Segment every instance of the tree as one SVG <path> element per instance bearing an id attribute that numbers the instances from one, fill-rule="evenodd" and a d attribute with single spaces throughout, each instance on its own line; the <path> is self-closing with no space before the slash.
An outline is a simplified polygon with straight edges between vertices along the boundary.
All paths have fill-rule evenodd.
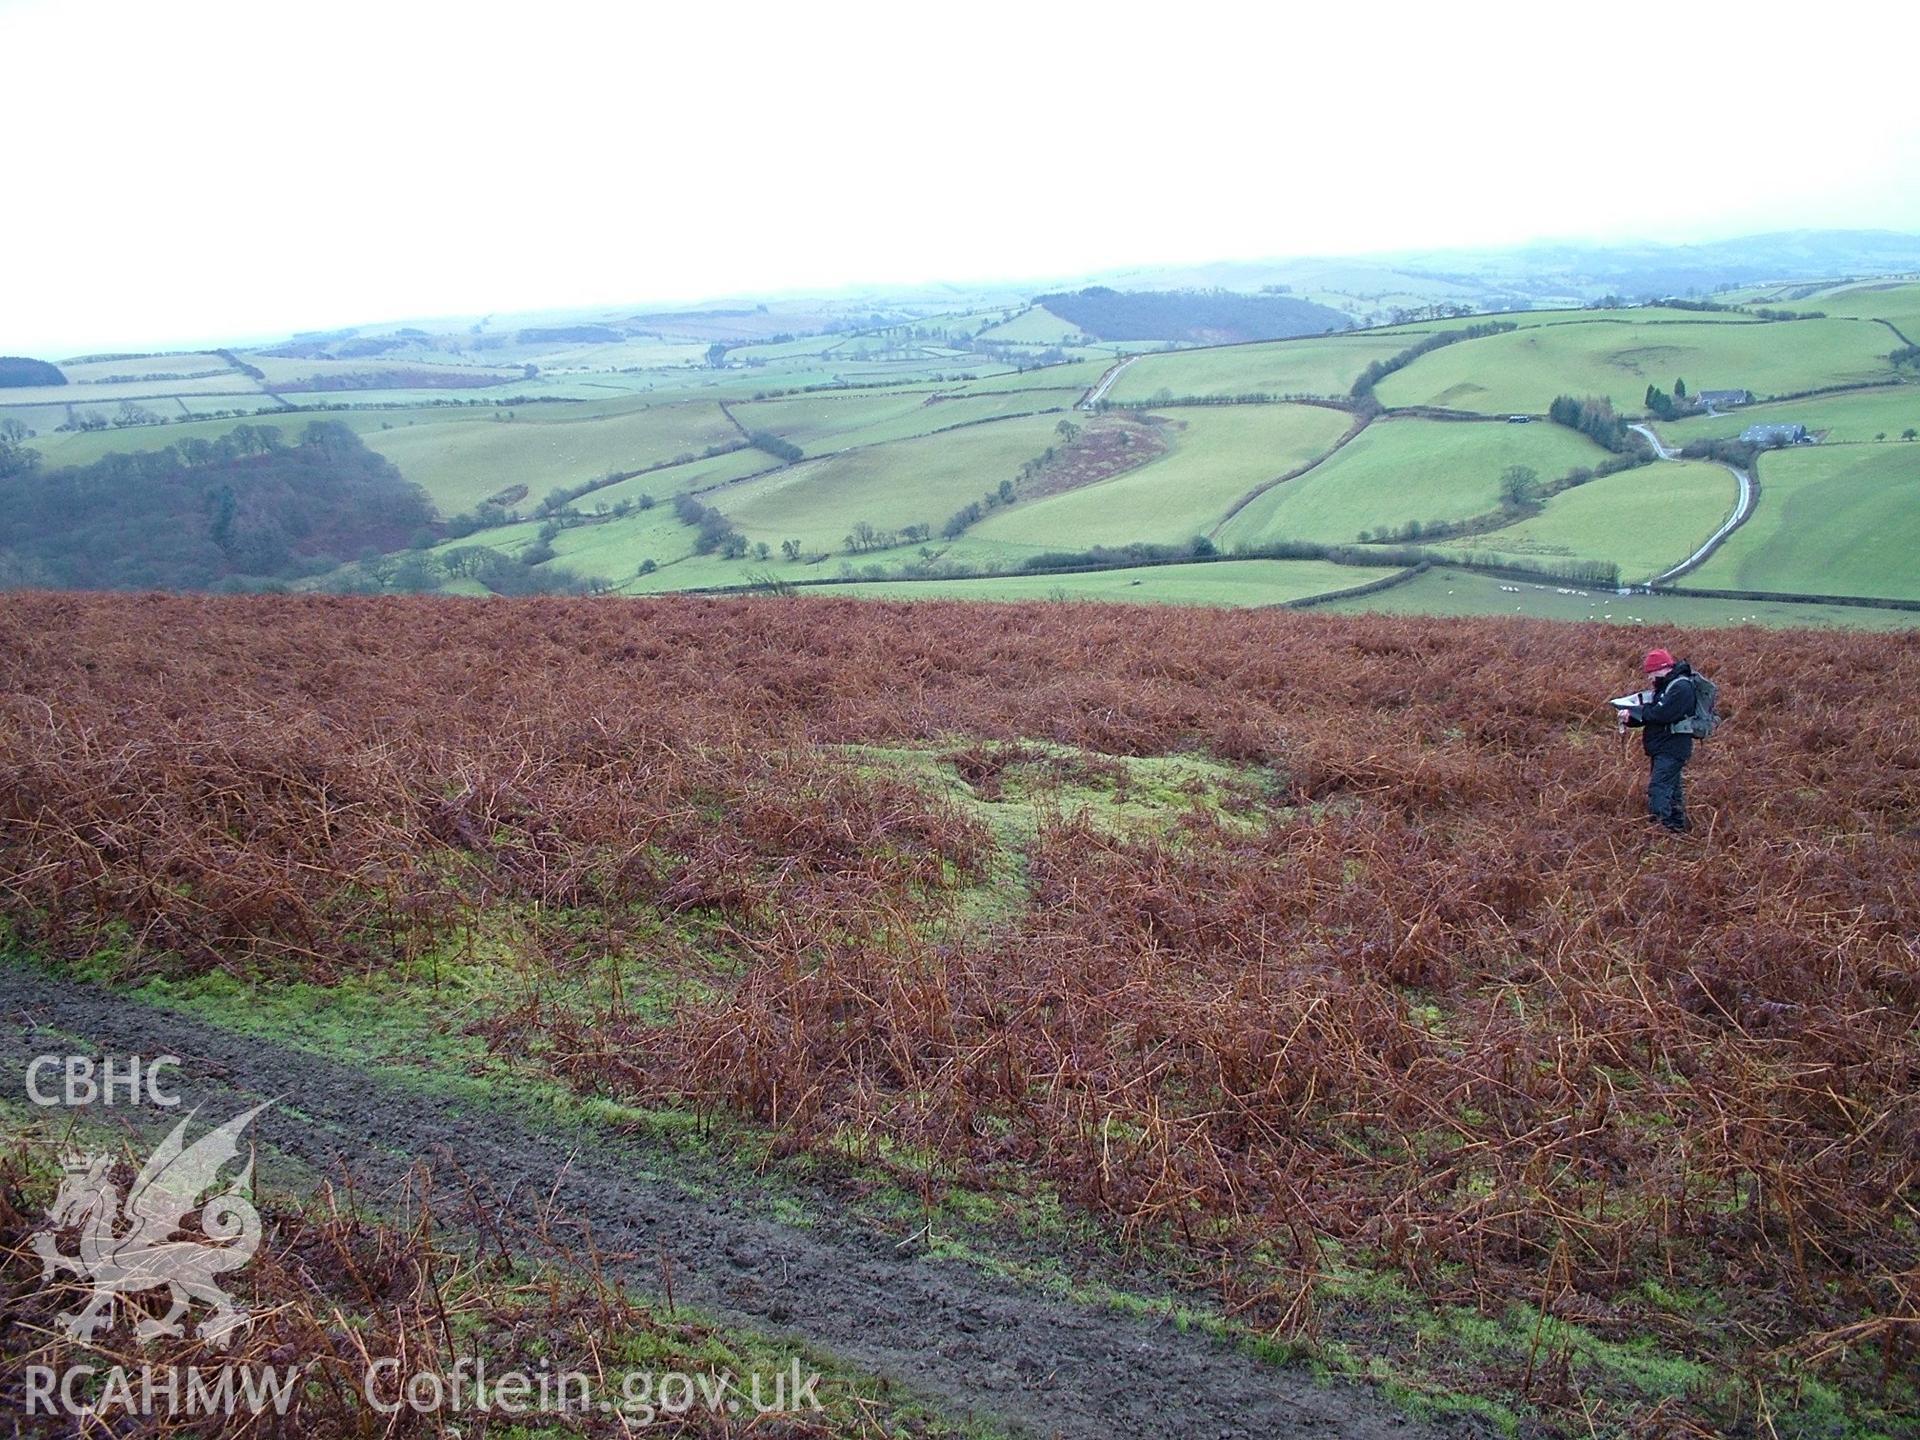
<path id="1" fill-rule="evenodd" d="M 706 362 L 709 368 L 720 368 L 724 365 L 728 347 L 724 342 L 714 342 L 706 350 Z"/>
<path id="2" fill-rule="evenodd" d="M 31 474 L 38 466 L 41 454 L 23 444 L 25 427 L 12 419 L 0 423 L 0 479 Z"/>
<path id="3" fill-rule="evenodd" d="M 1520 508 L 1531 502 L 1537 493 L 1539 476 L 1533 468 L 1525 465 L 1514 465 L 1506 468 L 1501 475 L 1500 488 L 1502 503 L 1507 508 Z"/>
<path id="4" fill-rule="evenodd" d="M 1676 401 L 1684 401 L 1689 394 L 1683 378 L 1677 378 L 1674 385 L 1673 396 Z"/>
<path id="5" fill-rule="evenodd" d="M 790 538 L 782 541 L 780 547 L 784 557 L 790 562 L 798 561 L 801 551 L 801 543 L 796 539 Z"/>
<path id="6" fill-rule="evenodd" d="M 1920 437 L 1920 431 L 1913 427 L 1909 427 L 1902 431 L 1901 437 L 1903 441 L 1912 441 Z"/>

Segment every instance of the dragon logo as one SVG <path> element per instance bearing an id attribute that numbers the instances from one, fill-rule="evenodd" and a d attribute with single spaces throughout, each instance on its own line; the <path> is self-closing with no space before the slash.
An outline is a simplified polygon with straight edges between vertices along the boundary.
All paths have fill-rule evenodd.
<path id="1" fill-rule="evenodd" d="M 241 1134 L 270 1100 L 187 1144 L 184 1136 L 197 1110 L 184 1118 L 149 1157 L 124 1200 L 111 1176 L 111 1155 L 70 1152 L 64 1158 L 65 1175 L 45 1229 L 31 1241 L 43 1264 L 43 1283 L 68 1270 L 94 1288 L 83 1310 L 59 1316 L 59 1326 L 70 1338 L 86 1344 L 108 1322 L 115 1297 L 168 1287 L 172 1304 L 164 1317 L 143 1319 L 134 1332 L 140 1341 L 185 1334 L 181 1321 L 195 1299 L 215 1309 L 197 1325 L 196 1337 L 222 1348 L 250 1321 L 216 1282 L 216 1276 L 247 1264 L 262 1238 L 260 1217 L 245 1192 L 252 1188 L 252 1157 L 229 1187 L 200 1205 L 200 1197 L 217 1184 L 221 1169 L 239 1157 Z M 79 1228 L 79 1255 L 70 1257 L 58 1248 L 58 1231 Z M 177 1234 L 198 1206 L 199 1236 Z"/>

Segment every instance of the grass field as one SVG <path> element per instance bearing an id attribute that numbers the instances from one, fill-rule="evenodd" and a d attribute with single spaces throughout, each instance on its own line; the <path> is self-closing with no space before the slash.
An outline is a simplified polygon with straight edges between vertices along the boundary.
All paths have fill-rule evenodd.
<path id="1" fill-rule="evenodd" d="M 747 430 L 770 430 L 813 454 L 924 435 L 972 423 L 1049 410 L 1068 410 L 1078 395 L 1077 391 L 1010 390 L 945 398 L 944 392 L 917 389 L 843 393 L 827 392 L 733 405 L 733 414 Z"/>
<path id="2" fill-rule="evenodd" d="M 550 490 L 614 472 L 635 470 L 742 438 L 715 403 L 694 404 L 630 408 L 619 414 L 584 419 L 548 418 L 546 407 L 523 407 L 510 424 L 480 418 L 365 432 L 365 440 L 426 490 L 443 516 L 454 515 L 515 484 L 527 484 L 533 502 Z"/>
<path id="3" fill-rule="evenodd" d="M 315 377 L 417 367 L 493 380 L 486 388 L 316 392 L 301 399 L 349 408 L 289 412 L 238 374 L 142 382 L 126 376 L 194 374 L 224 363 L 208 352 L 76 365 L 73 374 L 97 383 L 0 394 L 0 414 L 28 423 L 48 468 L 219 435 L 240 421 L 192 416 L 237 408 L 291 436 L 315 418 L 347 424 L 427 490 L 444 517 L 523 484 L 525 511 L 551 491 L 621 472 L 650 471 L 582 497 L 583 511 L 700 489 L 754 541 L 777 547 L 770 561 L 691 556 L 692 535 L 638 515 L 562 537 L 557 563 L 645 590 L 817 577 L 829 569 L 866 583 L 920 561 L 918 547 L 845 555 L 853 525 L 934 527 L 1038 455 L 1111 361 L 1102 355 L 1024 371 L 942 345 L 937 332 L 990 330 L 1021 345 L 1062 341 L 1069 327 L 1041 309 L 977 310 L 972 304 L 947 314 L 930 305 L 884 327 L 736 345 L 716 370 L 695 338 L 412 352 L 343 361 L 248 356 L 282 386 Z M 992 511 L 957 541 L 931 544 L 939 559 L 959 567 L 1012 568 L 1035 553 L 1140 542 L 1181 544 L 1203 533 L 1224 548 L 1293 539 L 1346 544 L 1493 511 L 1502 470 L 1524 463 L 1549 480 L 1605 456 L 1565 429 L 1383 419 L 1322 464 L 1234 509 L 1250 493 L 1329 453 L 1350 422 L 1338 411 L 1284 405 L 1150 408 L 1169 450 L 1135 469 L 1082 488 Z M 1637 413 L 1647 383 L 1775 391 L 1885 377 L 1894 334 L 1869 315 L 1908 316 L 1920 285 L 1826 285 L 1798 306 L 1833 311 L 1831 320 L 1766 324 L 1744 314 L 1657 309 L 1512 311 L 1514 332 L 1439 349 L 1380 383 L 1381 402 L 1537 413 L 1558 393 L 1605 394 Z M 1664 569 L 1713 528 L 1726 504 L 1721 472 L 1666 467 L 1566 492 L 1538 516 L 1496 533 L 1444 543 L 1467 554 L 1614 560 L 1630 578 Z M 1330 336 L 1142 353 L 1116 383 L 1113 399 L 1151 407 L 1155 395 L 1345 394 L 1362 368 L 1432 334 L 1487 322 L 1473 315 Z M 1794 420 L 1843 443 L 1920 429 L 1920 384 L 1892 383 L 1660 426 L 1668 443 L 1733 434 L 1758 421 Z M 1742 567 L 1743 587 L 1787 591 L 1822 577 L 1831 534 L 1853 522 L 1795 523 L 1796 544 L 1761 543 L 1769 517 L 1763 512 L 1715 568 Z M 1837 478 L 1822 494 L 1865 507 L 1878 533 L 1851 553 L 1845 584 L 1857 590 L 1904 595 L 1902 529 L 1899 501 Z M 781 435 L 806 451 L 804 464 L 785 468 L 757 450 L 704 458 L 707 448 L 742 438 L 719 403 L 726 400 L 742 426 Z M 122 394 L 174 423 L 88 433 L 52 433 L 76 409 L 112 418 Z M 757 318 L 764 334 L 831 323 L 836 313 Z M 532 534 L 513 528 L 469 539 L 518 549 Z M 788 538 L 825 563 L 786 562 L 776 550 Z M 522 350 L 539 352 L 540 375 L 521 377 Z M 662 568 L 642 581 L 629 573 L 649 557 Z"/>
<path id="4" fill-rule="evenodd" d="M 1724 414 L 1695 416 L 1672 422 L 1662 422 L 1655 427 L 1669 445 L 1679 445 L 1695 439 L 1736 437 L 1750 425 L 1762 423 L 1800 423 L 1829 442 L 1870 442 L 1880 435 L 1896 441 L 1907 428 L 1920 429 L 1920 385 L 1908 384 L 1876 389 L 1817 396 L 1772 404 L 1741 407 Z"/>
<path id="5" fill-rule="evenodd" d="M 190 379 L 168 378 L 141 381 L 131 380 L 103 381 L 98 383 L 0 388 L 0 404 L 9 407 L 78 404 L 116 404 L 123 400 L 139 401 L 147 398 L 171 395 L 258 394 L 261 388 L 240 373 L 219 373 Z"/>
<path id="6" fill-rule="evenodd" d="M 1357 541 L 1362 531 L 1392 530 L 1407 523 L 1458 520 L 1495 510 L 1500 500 L 1500 476 L 1509 465 L 1527 465 L 1545 479 L 1606 459 L 1605 452 L 1584 437 L 1558 426 L 1395 419 L 1375 422 L 1322 465 L 1263 494 L 1225 524 L 1215 538 L 1224 547 L 1296 539 L 1338 543 Z"/>
<path id="7" fill-rule="evenodd" d="M 1729 515 L 1737 498 L 1737 486 L 1726 468 L 1705 461 L 1650 465 L 1602 477 L 1549 498 L 1540 514 L 1493 533 L 1442 542 L 1437 548 L 1495 562 L 1514 557 L 1528 562 L 1589 560 L 1616 563 L 1626 583 L 1645 581 L 1688 558 Z"/>
<path id="8" fill-rule="evenodd" d="M 1618 309 L 1562 308 L 1504 311 L 1494 314 L 1475 314 L 1370 328 L 1366 333 L 1380 335 L 1413 335 L 1470 328 L 1494 321 L 1511 323 L 1522 329 L 1566 325 L 1650 324 L 1669 321 L 1685 324 L 1755 324 L 1762 323 L 1752 315 L 1736 311 L 1694 311 L 1662 306 L 1636 306 Z"/>
<path id="9" fill-rule="evenodd" d="M 1884 319 L 1903 332 L 1911 343 L 1920 343 L 1920 283 L 1876 282 L 1845 287 L 1817 295 L 1788 308 L 1818 309 L 1832 315 Z"/>
<path id="10" fill-rule="evenodd" d="M 1758 397 L 1892 377 L 1888 354 L 1895 342 L 1883 326 L 1859 320 L 1830 319 L 1777 325 L 1692 322 L 1655 325 L 1631 322 L 1540 326 L 1454 344 L 1428 354 L 1378 384 L 1377 397 L 1388 406 L 1432 405 L 1484 413 L 1543 413 L 1557 394 L 1608 396 L 1622 413 L 1642 414 L 1648 384 L 1670 390 L 1677 378 L 1684 378 L 1690 390 L 1746 388 Z"/>
<path id="11" fill-rule="evenodd" d="M 591 492 L 576 502 L 579 509 L 590 511 L 601 505 L 612 505 L 624 500 L 638 500 L 645 494 L 659 499 L 685 491 L 697 491 L 776 468 L 781 462 L 765 452 L 749 447 L 644 473 Z"/>
<path id="12" fill-rule="evenodd" d="M 1714 599 L 1668 594 L 1619 596 L 1607 591 L 1512 580 L 1438 566 L 1402 584 L 1366 596 L 1328 602 L 1321 608 L 1331 613 L 1376 613 L 1445 616 L 1520 616 L 1543 619 L 1593 621 L 1629 626 L 1702 628 L 1750 624 L 1771 627 L 1829 627 L 1886 630 L 1920 630 L 1920 613 L 1846 606 Z"/>
<path id="13" fill-rule="evenodd" d="M 189 352 L 106 361 L 97 361 L 74 364 L 62 364 L 58 367 L 72 385 L 96 383 L 114 380 L 130 380 L 149 375 L 178 378 L 203 375 L 211 371 L 227 373 L 243 379 L 223 356 L 204 352 Z"/>
<path id="14" fill-rule="evenodd" d="M 1372 361 L 1389 357 L 1406 348 L 1410 339 L 1401 335 L 1360 334 L 1208 348 L 1141 356 L 1121 374 L 1108 397 L 1117 403 L 1145 403 L 1164 392 L 1172 396 L 1234 396 L 1246 394 L 1345 396 L 1362 370 Z"/>
<path id="15" fill-rule="evenodd" d="M 1766 455 L 1758 463 L 1760 494 L 1755 512 L 1687 582 L 1701 587 L 1920 599 L 1920 446 L 1799 447 Z"/>
<path id="16" fill-rule="evenodd" d="M 1113 362 L 1110 358 L 1097 358 L 1034 368 L 1021 372 L 1003 372 L 963 382 L 938 385 L 942 394 L 983 394 L 1014 390 L 1075 388 L 1082 391 L 1094 384 Z"/>
<path id="17" fill-rule="evenodd" d="M 1133 542 L 1180 543 L 1208 532 L 1245 493 L 1327 451 L 1347 429 L 1351 418 L 1341 412 L 1311 406 L 1263 405 L 1185 409 L 1168 415 L 1162 433 L 1172 446 L 1165 456 L 1111 479 L 993 514 L 970 532 L 983 540 L 1007 542 L 1043 549 L 1077 549 L 1096 544 L 1119 545 Z"/>
<path id="18" fill-rule="evenodd" d="M 387 371 L 403 370 L 442 374 L 461 382 L 484 376 L 501 382 L 522 380 L 521 371 L 493 365 L 449 364 L 439 357 L 419 358 L 405 351 L 391 354 L 344 360 L 291 358 L 251 353 L 243 358 L 263 372 L 265 387 L 298 392 L 316 378 L 349 378 Z M 349 400 L 356 392 L 342 389 L 325 393 Z"/>
<path id="19" fill-rule="evenodd" d="M 1024 311 L 1013 319 L 980 332 L 980 338 L 1012 343 L 1050 345 L 1072 343 L 1083 334 L 1078 327 L 1041 306 L 1034 306 Z"/>
<path id="20" fill-rule="evenodd" d="M 1314 560 L 1254 560 L 1209 562 L 1119 569 L 1082 574 L 1009 576 L 978 579 L 849 583 L 808 593 L 896 600 L 952 599 L 1005 601 L 1047 599 L 1229 606 L 1273 605 L 1360 585 L 1393 573 L 1391 569 L 1340 565 Z"/>
<path id="21" fill-rule="evenodd" d="M 937 531 L 949 515 L 1004 480 L 1015 479 L 1021 465 L 1053 444 L 1057 416 L 1043 415 L 974 426 L 946 434 L 892 442 L 803 463 L 718 493 L 712 501 L 751 539 L 777 544 L 792 537 L 810 549 L 840 549 L 845 536 L 862 520 L 885 530 L 923 522 Z"/>

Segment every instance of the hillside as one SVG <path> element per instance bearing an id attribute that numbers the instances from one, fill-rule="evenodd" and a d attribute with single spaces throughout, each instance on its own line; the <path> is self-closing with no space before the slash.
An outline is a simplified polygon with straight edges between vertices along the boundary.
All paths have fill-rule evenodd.
<path id="1" fill-rule="evenodd" d="M 39 595 L 0 608 L 0 771 L 12 777 L 0 837 L 0 1008 L 0 1062 L 16 1069 L 51 1043 L 185 1057 L 174 1080 L 219 1116 L 285 1094 L 263 1121 L 262 1203 L 347 1154 L 375 1196 L 417 1160 L 541 1203 L 522 1229 L 505 1198 L 444 1210 L 435 1242 L 456 1314 L 481 1286 L 491 1323 L 448 1337 L 431 1290 L 283 1287 L 271 1263 L 374 1267 L 378 1236 L 331 1246 L 323 1211 L 244 1282 L 268 1326 L 315 1313 L 314 1329 L 261 1343 L 321 1347 L 344 1309 L 384 1314 L 357 1341 L 375 1353 L 512 1354 L 523 1333 L 487 1276 L 519 1288 L 537 1345 L 576 1319 L 612 1346 L 647 1323 L 612 1292 L 667 1293 L 643 1356 L 698 1318 L 710 1363 L 802 1337 L 961 1415 L 1037 1430 L 1070 1407 L 1116 1433 L 1230 1434 L 1260 1414 L 1260 1435 L 1460 1433 L 1386 1413 L 1395 1397 L 1439 1395 L 1507 1434 L 1745 1433 L 1760 1388 L 1776 1434 L 1901 1434 L 1916 1403 L 1906 1347 L 1916 1300 L 1909 1113 L 1920 1038 L 1912 937 L 1920 923 L 1920 650 L 1900 638 L 1306 615 L 1083 604 L 374 599 Z M 1696 840 L 1647 842 L 1631 832 L 1641 757 L 1610 742 L 1603 710 L 1656 638 L 1720 677 L 1734 728 L 1695 762 Z M 16 1210 L 51 1197 L 58 1168 L 8 1175 L 0 1274 L 30 1306 L 46 1304 Z M 1209 1380 L 1133 1411 L 1124 1377 L 1148 1362 Z M 0 1165 L 51 1153 L 56 1123 L 25 1114 Z M 1042 1348 L 1062 1376 L 982 1389 Z M 1320 1384 L 1272 1363 L 1278 1346 L 1321 1363 Z"/>
<path id="2" fill-rule="evenodd" d="M 0 398 L 9 455 L 32 450 L 44 472 L 220 441 L 268 410 L 290 429 L 318 414 L 359 436 L 432 502 L 419 524 L 301 549 L 263 574 L 321 588 L 474 594 L 586 589 L 632 595 L 687 589 L 939 586 L 1000 578 L 978 593 L 1035 594 L 1032 577 L 1120 569 L 1131 598 L 1293 604 L 1434 565 L 1504 570 L 1521 607 L 1560 614 L 1551 587 L 1643 585 L 1692 560 L 1636 611 L 1871 623 L 1833 600 L 1916 603 L 1899 557 L 1920 540 L 1920 514 L 1902 498 L 1920 425 L 1920 371 L 1906 346 L 1920 312 L 1920 282 L 1811 280 L 1664 303 L 1477 313 L 1449 300 L 1364 330 L 1299 294 L 1081 288 L 1022 299 L 865 298 L 489 319 L 464 328 L 362 327 L 254 349 L 84 358 Z M 10 531 L 8 574 L 71 582 L 115 573 L 94 544 L 35 539 L 31 524 Z M 1649 442 L 1620 422 L 1586 433 L 1552 422 L 1562 396 L 1652 431 L 1700 463 L 1657 470 Z M 1822 457 L 1708 448 L 1763 422 L 1802 426 Z M 132 572 L 206 585 L 238 573 L 212 563 Z M 1195 586 L 1177 566 L 1256 562 L 1240 579 Z M 1595 258 L 1540 251 L 1533 274 Z M 1695 554 L 1730 519 L 1737 529 L 1710 557 Z M 1748 403 L 1704 406 L 1702 392 L 1732 392 Z M 1818 598 L 1784 617 L 1775 607 L 1794 594 Z M 1803 481 L 1808 466 L 1834 469 L 1833 483 Z M 1753 252 L 1795 254 L 1790 236 Z M 1345 565 L 1353 586 L 1323 583 Z M 1725 465 L 1752 472 L 1744 492 Z"/>
<path id="3" fill-rule="evenodd" d="M 286 580 L 330 569 L 351 555 L 397 550 L 430 519 L 428 497 L 343 425 L 315 420 L 289 445 L 275 427 L 242 426 L 215 441 L 197 440 L 131 455 L 109 455 L 87 466 L 20 473 L 0 485 L 0 572 L 9 582 L 92 588 L 206 588 L 227 579 Z"/>

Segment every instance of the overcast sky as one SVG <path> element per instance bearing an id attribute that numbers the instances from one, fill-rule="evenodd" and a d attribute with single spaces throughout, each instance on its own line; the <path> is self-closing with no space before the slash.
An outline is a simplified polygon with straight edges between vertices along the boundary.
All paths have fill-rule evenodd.
<path id="1" fill-rule="evenodd" d="M 1912 4 L 1578 9 L 1543 5 L 984 3 L 431 3 L 0 0 L 0 353 L 62 354 L 399 318 L 883 282 L 1048 277 L 1134 264 L 1513 243 L 1544 237 L 1698 239 L 1806 226 L 1920 229 L 1920 119 L 1911 91 L 1920 27 Z"/>

